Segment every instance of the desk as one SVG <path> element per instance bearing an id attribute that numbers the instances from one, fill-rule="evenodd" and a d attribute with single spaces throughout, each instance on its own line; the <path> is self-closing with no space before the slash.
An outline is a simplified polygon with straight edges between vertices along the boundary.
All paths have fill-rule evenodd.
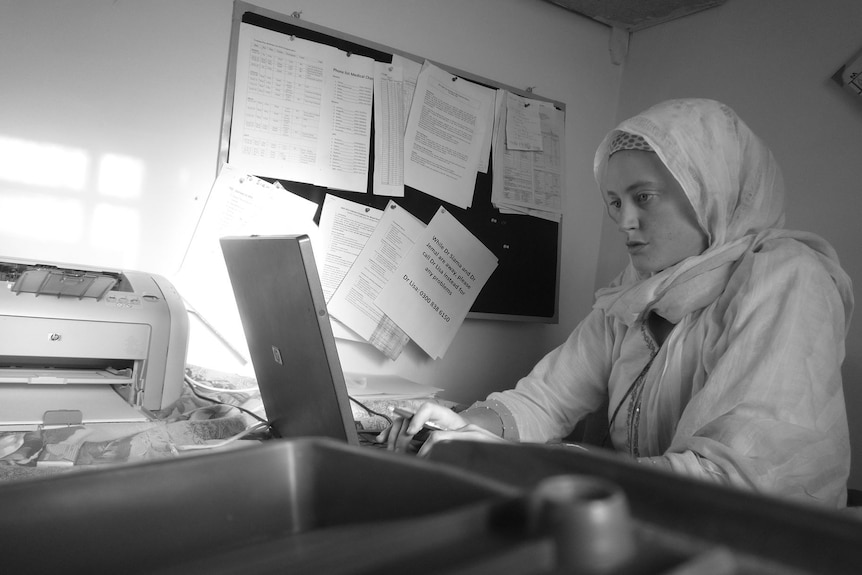
<path id="1" fill-rule="evenodd" d="M 197 396 L 187 384 L 179 400 L 165 409 L 154 413 L 154 418 L 151 422 L 114 424 L 93 424 L 64 427 L 27 432 L 8 432 L 0 434 L 0 481 L 46 476 L 93 467 L 173 458 L 183 452 L 184 447 L 218 443 L 240 433 L 259 422 L 251 416 L 232 407 L 237 406 L 264 415 L 260 395 L 252 378 L 218 372 L 191 365 L 186 367 L 186 374 L 192 379 L 223 390 L 219 393 L 201 390 L 200 393 L 227 405 L 218 405 Z M 387 424 L 386 420 L 352 404 L 355 418 L 364 429 L 383 429 Z M 371 410 L 388 412 L 394 403 L 379 400 L 367 403 Z M 397 405 L 414 407 L 426 399 L 396 401 Z M 250 437 L 262 439 L 270 438 L 267 433 L 259 433 Z M 237 394 L 236 390 L 251 390 Z"/>

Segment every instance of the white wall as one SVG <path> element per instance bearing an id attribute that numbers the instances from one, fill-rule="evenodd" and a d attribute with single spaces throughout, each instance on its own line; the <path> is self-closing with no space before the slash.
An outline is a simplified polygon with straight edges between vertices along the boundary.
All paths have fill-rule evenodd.
<path id="1" fill-rule="evenodd" d="M 633 34 L 623 76 L 619 118 L 627 117 L 661 100 L 676 97 L 710 97 L 727 103 L 766 141 L 782 166 L 787 188 L 786 227 L 814 232 L 828 239 L 836 249 L 846 270 L 855 281 L 856 302 L 862 302 L 862 230 L 858 221 L 862 211 L 862 98 L 846 93 L 830 80 L 831 75 L 862 47 L 862 4 L 857 0 L 830 0 L 818 3 L 805 0 L 728 0 L 724 6 Z M 862 321 L 857 313 L 848 337 L 844 376 L 853 448 L 852 486 L 862 488 Z M 627 260 L 617 231 L 606 221 L 603 231 L 597 285 L 604 285 Z"/>
<path id="2" fill-rule="evenodd" d="M 144 270 L 170 276 L 178 265 L 215 175 L 232 9 L 230 0 L 0 0 L 0 215 L 0 254 L 13 257 Z M 394 363 L 364 345 L 344 344 L 338 347 L 347 370 L 397 373 L 446 388 L 453 399 L 470 402 L 492 390 L 511 386 L 538 358 L 564 338 L 591 305 L 599 243 L 601 203 L 590 170 L 593 150 L 614 119 L 622 71 L 608 57 L 608 29 L 541 0 L 293 0 L 261 0 L 258 5 L 287 14 L 300 10 L 303 19 L 518 87 L 534 86 L 537 93 L 567 103 L 567 197 L 564 218 L 560 324 L 555 326 L 468 320 L 444 359 L 432 362 L 413 345 Z M 192 346 L 205 335 L 193 330 Z"/>

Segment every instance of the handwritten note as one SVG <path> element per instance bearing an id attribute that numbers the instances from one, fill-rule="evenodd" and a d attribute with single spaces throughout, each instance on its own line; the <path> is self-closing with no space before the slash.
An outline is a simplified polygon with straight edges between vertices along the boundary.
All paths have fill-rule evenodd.
<path id="1" fill-rule="evenodd" d="M 542 133 L 538 102 L 524 98 L 507 91 L 506 112 L 507 116 L 506 127 L 506 147 L 511 150 L 542 151 Z"/>

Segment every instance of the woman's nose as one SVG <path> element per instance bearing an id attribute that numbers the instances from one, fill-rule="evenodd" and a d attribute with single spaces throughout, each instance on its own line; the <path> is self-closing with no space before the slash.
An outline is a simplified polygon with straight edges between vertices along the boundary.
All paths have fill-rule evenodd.
<path id="1" fill-rule="evenodd" d="M 638 226 L 638 218 L 637 211 L 631 203 L 623 202 L 620 207 L 618 222 L 618 226 L 621 231 L 636 229 Z"/>

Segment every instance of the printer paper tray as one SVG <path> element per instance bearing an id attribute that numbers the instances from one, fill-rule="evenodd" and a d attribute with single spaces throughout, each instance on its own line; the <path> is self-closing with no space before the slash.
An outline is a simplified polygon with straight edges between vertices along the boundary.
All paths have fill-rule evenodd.
<path id="1" fill-rule="evenodd" d="M 46 424 L 45 414 L 68 414 L 74 420 L 76 412 L 80 412 L 79 423 L 129 423 L 150 421 L 150 417 L 143 411 L 132 406 L 110 386 L 101 384 L 93 385 L 48 385 L 0 384 L 0 431 L 32 430 Z M 49 416 L 49 421 L 57 419 Z"/>
<path id="2" fill-rule="evenodd" d="M 115 373 L 102 369 L 46 369 L 24 368 L 0 368 L 0 384 L 11 383 L 48 384 L 132 384 L 133 380 L 130 370 L 125 370 Z"/>

